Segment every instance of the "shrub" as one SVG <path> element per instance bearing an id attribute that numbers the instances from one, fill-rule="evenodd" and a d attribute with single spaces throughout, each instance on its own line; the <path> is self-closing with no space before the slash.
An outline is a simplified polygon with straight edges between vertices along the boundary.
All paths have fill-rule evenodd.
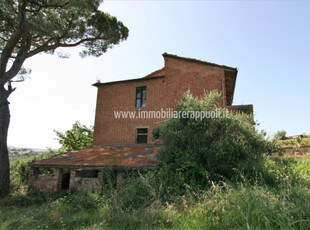
<path id="1" fill-rule="evenodd" d="M 182 178 L 183 183 L 193 186 L 205 186 L 207 182 L 206 178 L 212 176 L 222 176 L 230 178 L 234 175 L 236 171 L 249 171 L 260 162 L 264 153 L 272 151 L 276 149 L 273 143 L 266 140 L 263 134 L 256 131 L 254 124 L 253 117 L 245 114 L 236 114 L 228 113 L 228 117 L 224 118 L 227 112 L 218 107 L 218 103 L 221 97 L 217 92 L 211 92 L 207 94 L 201 99 L 194 97 L 188 92 L 183 95 L 182 100 L 175 108 L 179 111 L 214 111 L 217 109 L 218 113 L 222 118 L 215 118 L 193 119 L 193 117 L 187 117 L 173 118 L 152 132 L 163 140 L 164 144 L 159 153 L 159 160 L 175 174 Z"/>
<path id="2" fill-rule="evenodd" d="M 151 204 L 155 199 L 156 193 L 153 188 L 149 177 L 141 174 L 137 176 L 131 175 L 127 177 L 125 182 L 118 187 L 115 191 L 114 198 L 114 202 L 116 202 L 118 207 L 124 211 L 141 208 L 145 207 Z"/>
<path id="3" fill-rule="evenodd" d="M 10 166 L 11 186 L 11 190 L 16 190 L 22 186 L 26 186 L 28 182 L 29 174 L 29 168 L 30 170 L 29 163 L 34 160 L 38 160 L 50 157 L 60 153 L 59 151 L 55 151 L 50 149 L 48 151 L 40 155 L 23 157 L 19 157 L 14 159 L 10 162 Z M 45 170 L 41 173 L 47 174 L 52 173 L 51 169 L 43 169 Z"/>
<path id="4" fill-rule="evenodd" d="M 276 140 L 280 140 L 286 136 L 286 131 L 284 130 L 279 130 L 275 133 L 274 137 Z"/>
<path id="5" fill-rule="evenodd" d="M 64 133 L 60 133 L 62 132 L 53 130 L 57 134 L 57 139 L 61 145 L 62 145 L 61 150 L 65 152 L 68 151 L 76 150 L 89 147 L 92 146 L 93 136 L 93 127 L 88 128 L 87 126 L 83 125 L 81 125 L 77 120 L 72 126 L 72 130 L 68 130 Z"/>

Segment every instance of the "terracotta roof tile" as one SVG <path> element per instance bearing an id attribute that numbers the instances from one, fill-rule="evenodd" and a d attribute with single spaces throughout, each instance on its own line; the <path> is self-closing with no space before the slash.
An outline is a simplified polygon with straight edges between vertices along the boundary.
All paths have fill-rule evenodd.
<path id="1" fill-rule="evenodd" d="M 82 167 L 103 167 L 107 166 L 124 167 L 148 167 L 157 165 L 156 156 L 157 152 L 157 148 L 153 149 L 153 145 L 129 145 L 127 146 L 95 146 L 79 150 L 69 152 L 61 154 L 45 159 L 41 160 L 37 160 L 30 163 L 31 166 L 59 166 Z"/>

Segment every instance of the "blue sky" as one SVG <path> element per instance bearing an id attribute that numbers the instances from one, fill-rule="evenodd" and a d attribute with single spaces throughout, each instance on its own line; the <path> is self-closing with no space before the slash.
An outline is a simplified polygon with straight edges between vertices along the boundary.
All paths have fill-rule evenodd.
<path id="1" fill-rule="evenodd" d="M 109 51 L 100 58 L 93 57 L 81 59 L 78 55 L 79 48 L 67 50 L 72 56 L 68 59 L 60 59 L 56 56 L 40 55 L 27 61 L 25 66 L 32 69 L 31 79 L 21 83 L 16 83 L 17 89 L 11 97 L 11 124 L 9 132 L 9 145 L 24 147 L 59 147 L 53 130 L 66 131 L 76 120 L 87 125 L 93 125 L 95 111 L 96 89 L 90 85 L 100 78 L 102 82 L 141 77 L 163 66 L 163 59 L 161 54 L 166 52 L 239 68 L 235 93 L 234 104 L 254 104 L 255 118 L 260 124 L 258 129 L 264 129 L 270 135 L 283 128 L 290 135 L 304 133 L 310 134 L 310 109 L 308 105 L 310 80 L 310 2 L 306 1 L 105 1 L 101 6 L 102 10 L 115 16 L 129 28 L 129 38 Z"/>

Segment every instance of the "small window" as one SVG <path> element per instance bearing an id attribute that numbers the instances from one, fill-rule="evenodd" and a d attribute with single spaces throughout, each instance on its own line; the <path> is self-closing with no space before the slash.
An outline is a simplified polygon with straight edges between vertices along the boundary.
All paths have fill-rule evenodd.
<path id="1" fill-rule="evenodd" d="M 76 171 L 75 177 L 90 178 L 97 178 L 98 176 L 98 171 L 96 170 L 83 170 L 79 171 Z"/>
<path id="2" fill-rule="evenodd" d="M 138 128 L 137 131 L 137 143 L 144 144 L 142 143 L 147 143 L 147 130 L 148 132 L 147 128 Z"/>
<path id="3" fill-rule="evenodd" d="M 146 106 L 146 86 L 142 86 L 144 87 L 137 87 L 136 90 L 136 108 L 145 108 Z"/>

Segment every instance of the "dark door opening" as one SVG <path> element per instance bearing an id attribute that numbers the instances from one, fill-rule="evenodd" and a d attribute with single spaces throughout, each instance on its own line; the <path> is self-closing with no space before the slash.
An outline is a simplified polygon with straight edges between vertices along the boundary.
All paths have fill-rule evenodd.
<path id="1" fill-rule="evenodd" d="M 62 177 L 62 181 L 61 188 L 62 189 L 66 190 L 69 189 L 70 179 L 70 172 L 67 172 L 63 173 Z"/>

